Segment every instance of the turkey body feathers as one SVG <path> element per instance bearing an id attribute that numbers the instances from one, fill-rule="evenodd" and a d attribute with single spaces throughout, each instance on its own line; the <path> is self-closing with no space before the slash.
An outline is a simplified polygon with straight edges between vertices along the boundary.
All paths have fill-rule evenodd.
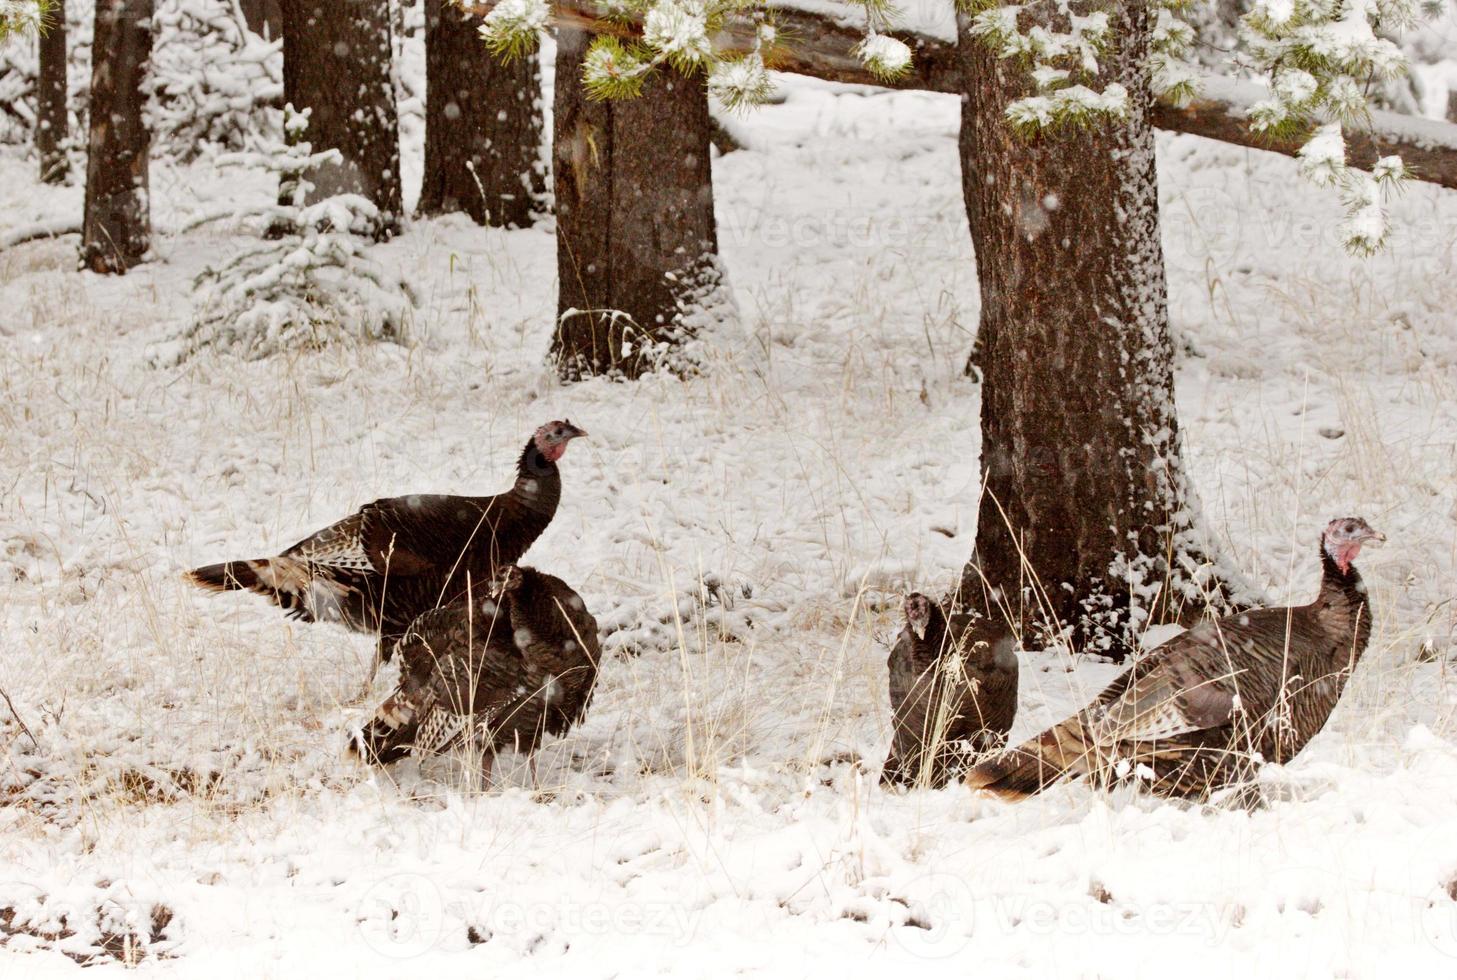
<path id="1" fill-rule="evenodd" d="M 339 622 L 356 631 L 381 634 L 381 646 L 386 655 L 416 618 L 430 609 L 449 604 L 482 587 L 497 569 L 516 562 L 550 524 L 561 498 L 560 470 L 530 441 L 518 461 L 516 481 L 510 490 L 493 496 L 412 495 L 374 500 L 352 515 L 303 539 L 276 557 L 223 563 L 196 568 L 187 574 L 195 584 L 217 591 L 245 589 L 268 597 L 294 619 Z"/>
<path id="2" fill-rule="evenodd" d="M 967 779 L 969 786 L 1013 798 L 1029 795 L 1060 779 L 1087 775 L 1101 784 L 1134 777 L 1161 795 L 1196 798 L 1249 778 L 1260 763 L 1289 761 L 1325 726 L 1370 638 L 1371 624 L 1366 591 L 1356 570 L 1339 568 L 1323 551 L 1323 579 L 1317 600 L 1306 606 L 1253 611 L 1200 625 L 1150 652 L 1080 712 L 1001 756 L 976 765 Z"/>
<path id="3" fill-rule="evenodd" d="M 432 754 L 446 751 L 470 738 L 486 749 L 532 751 L 545 736 L 563 734 L 584 715 L 594 689 L 600 652 L 596 623 L 575 591 L 553 576 L 522 567 L 519 583 L 497 597 L 463 599 L 421 615 L 408 629 L 396 646 L 401 663 L 401 683 L 365 729 L 356 750 L 372 761 L 388 762 L 410 753 Z"/>
<path id="4" fill-rule="evenodd" d="M 966 760 L 1001 746 L 1014 720 L 1017 704 L 1018 664 L 1010 635 L 997 635 L 985 620 L 958 613 L 947 620 L 939 606 L 932 603 L 925 633 L 919 637 L 909 625 L 902 632 L 888 661 L 893 733 L 892 747 L 882 771 L 882 783 L 943 787 Z"/>

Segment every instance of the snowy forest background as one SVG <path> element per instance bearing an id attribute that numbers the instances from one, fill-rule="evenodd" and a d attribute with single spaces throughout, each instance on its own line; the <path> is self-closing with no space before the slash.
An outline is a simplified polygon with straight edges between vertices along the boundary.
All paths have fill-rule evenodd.
<path id="1" fill-rule="evenodd" d="M 0 688 L 0 963 L 22 976 L 127 967 L 240 977 L 326 970 L 381 977 L 416 967 L 447 975 L 715 973 L 1084 975 L 1299 976 L 1447 975 L 1457 956 L 1457 318 L 1457 192 L 1415 179 L 1389 202 L 1391 241 L 1369 258 L 1344 248 L 1341 202 L 1299 178 L 1293 158 L 1163 130 L 1157 135 L 1158 197 L 1184 462 L 1203 526 L 1226 568 L 1276 603 L 1305 601 L 1315 588 L 1315 536 L 1328 517 L 1360 512 L 1392 539 L 1362 561 L 1377 617 L 1371 649 L 1330 725 L 1292 767 L 1265 775 L 1274 802 L 1260 811 L 1211 810 L 1072 784 L 1016 806 L 975 799 L 962 787 L 893 795 L 875 785 L 889 735 L 884 666 L 905 591 L 955 588 L 978 534 L 983 377 L 966 371 L 982 306 L 960 175 L 958 97 L 774 74 L 771 104 L 740 114 L 712 105 L 711 215 L 718 260 L 704 278 L 662 300 L 692 320 L 669 371 L 633 362 L 633 380 L 565 373 L 547 359 L 562 308 L 558 225 L 563 175 L 555 62 L 570 37 L 511 67 L 539 116 L 516 143 L 515 189 L 432 182 L 424 2 L 391 2 L 386 79 L 399 130 L 397 214 L 366 194 L 279 194 L 329 170 L 284 111 L 283 47 L 269 3 L 157 0 L 147 94 L 150 236 L 121 276 L 76 269 L 87 161 L 94 7 L 67 0 L 67 131 L 45 164 L 36 146 L 37 40 L 0 42 Z M 380 495 L 425 491 L 489 493 L 505 485 L 522 439 L 540 422 L 565 416 L 591 430 L 564 461 L 562 510 L 526 559 L 579 588 L 604 630 L 605 665 L 586 723 L 540 752 L 541 786 L 520 763 L 482 795 L 449 762 L 374 773 L 340 756 L 343 732 L 366 717 L 391 678 L 357 701 L 372 643 L 329 626 L 293 625 L 258 602 L 197 594 L 177 574 L 195 564 L 282 545 Z M 1396 39 L 1413 70 L 1374 95 L 1381 107 L 1434 121 L 1457 114 L 1457 18 L 1449 7 Z M 1028 637 L 1017 739 L 1084 702 L 1122 668 L 1076 645 Z M 1211 50 L 1229 41 L 1229 4 L 1192 18 Z"/>

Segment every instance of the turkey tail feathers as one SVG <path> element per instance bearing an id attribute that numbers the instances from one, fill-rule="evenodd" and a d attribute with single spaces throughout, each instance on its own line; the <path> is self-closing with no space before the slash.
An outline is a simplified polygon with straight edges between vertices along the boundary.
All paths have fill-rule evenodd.
<path id="1" fill-rule="evenodd" d="M 1089 751 L 1084 744 L 1078 731 L 1065 725 L 1059 725 L 1024 743 L 983 761 L 972 768 L 964 779 L 968 787 L 1014 801 L 1024 799 L 1041 791 L 1059 780 L 1086 774 L 1092 769 Z"/>
<path id="2" fill-rule="evenodd" d="M 316 621 L 343 621 L 354 627 L 356 620 L 372 627 L 358 607 L 356 591 L 326 575 L 317 567 L 287 556 L 278 556 L 273 558 L 235 561 L 198 567 L 183 574 L 186 579 L 199 587 L 216 592 L 247 590 L 268 598 L 294 618 Z"/>
<path id="3" fill-rule="evenodd" d="M 413 710 L 393 696 L 384 702 L 370 721 L 362 729 L 351 732 L 347 746 L 348 752 L 368 763 L 383 765 L 399 760 L 411 752 L 419 726 Z"/>
<path id="4" fill-rule="evenodd" d="M 264 562 L 242 561 L 232 561 L 207 565 L 192 569 L 184 573 L 184 577 L 193 584 L 199 587 L 215 592 L 238 590 L 267 591 L 260 580 L 253 566 Z"/>

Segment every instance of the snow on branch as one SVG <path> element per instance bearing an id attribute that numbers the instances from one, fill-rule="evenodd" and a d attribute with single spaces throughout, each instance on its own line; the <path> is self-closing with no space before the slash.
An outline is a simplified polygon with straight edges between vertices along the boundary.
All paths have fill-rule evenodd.
<path id="1" fill-rule="evenodd" d="M 960 94 L 964 86 L 955 42 L 926 32 L 900 29 L 888 32 L 912 51 L 914 57 L 905 75 L 885 83 L 870 72 L 854 52 L 864 39 L 863 30 L 840 17 L 818 10 L 776 7 L 771 14 L 780 34 L 791 36 L 792 42 L 774 44 L 763 58 L 766 69 L 802 74 L 831 81 Z M 1202 75 L 1192 78 L 1193 98 L 1167 93 L 1154 104 L 1153 119 L 1158 128 L 1296 157 L 1305 142 L 1302 136 L 1252 128 L 1252 109 L 1270 96 L 1265 88 L 1252 82 Z M 1411 178 L 1457 189 L 1457 125 L 1373 109 L 1360 126 L 1343 127 L 1346 166 L 1368 171 L 1385 157 L 1400 156 Z M 551 7 L 552 22 L 626 40 L 635 36 L 632 20 L 611 15 L 591 0 L 559 0 Z M 714 40 L 722 56 L 751 53 L 759 39 L 760 22 L 745 13 L 726 17 Z M 496 7 L 487 0 L 470 6 L 474 13 L 487 13 Z M 767 75 L 759 72 L 753 81 L 768 87 Z"/>
<path id="2" fill-rule="evenodd" d="M 25 34 L 44 29 L 53 7 L 51 0 L 0 0 L 0 43 L 6 40 L 12 35 Z"/>

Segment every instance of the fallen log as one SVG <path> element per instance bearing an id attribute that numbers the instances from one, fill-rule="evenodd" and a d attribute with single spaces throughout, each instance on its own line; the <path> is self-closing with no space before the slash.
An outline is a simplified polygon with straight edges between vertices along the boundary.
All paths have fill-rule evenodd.
<path id="1" fill-rule="evenodd" d="M 955 41 L 916 30 L 887 31 L 911 47 L 914 57 L 910 73 L 892 82 L 882 82 L 865 69 L 853 51 L 863 38 L 863 27 L 848 13 L 841 17 L 828 2 L 821 8 L 775 7 L 772 14 L 780 32 L 791 40 L 775 47 L 766 60 L 771 68 L 837 82 L 907 90 L 921 90 L 959 94 L 962 88 Z M 1375 110 L 1367 128 L 1347 130 L 1348 154 L 1352 164 L 1367 168 L 1381 156 L 1400 155 L 1415 179 L 1457 190 L 1457 124 Z M 1152 119 L 1157 128 L 1293 156 L 1303 142 L 1298 139 L 1274 139 L 1248 129 L 1249 107 L 1266 96 L 1263 88 L 1255 83 L 1210 76 L 1201 80 L 1199 96 L 1185 106 L 1162 102 L 1156 104 Z M 619 36 L 634 36 L 637 26 L 610 17 L 591 0 L 553 0 L 553 21 L 560 25 Z M 759 24 L 748 13 L 729 16 L 713 41 L 719 50 L 740 54 L 753 49 Z M 467 10 L 483 15 L 495 7 L 496 0 L 467 0 Z"/>

